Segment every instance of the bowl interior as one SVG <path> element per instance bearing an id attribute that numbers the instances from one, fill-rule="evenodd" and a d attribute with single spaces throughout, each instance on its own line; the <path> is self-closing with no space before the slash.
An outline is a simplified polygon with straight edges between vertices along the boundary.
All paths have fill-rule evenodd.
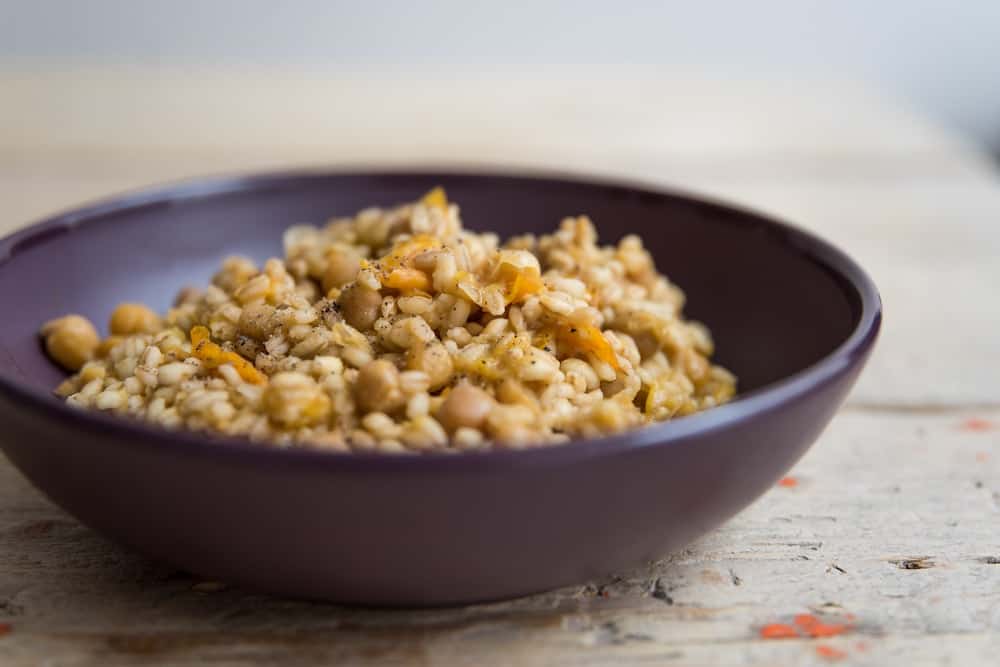
<path id="1" fill-rule="evenodd" d="M 0 247 L 0 303 L 8 315 L 0 319 L 0 372 L 43 391 L 50 391 L 65 374 L 44 356 L 36 331 L 45 320 L 70 312 L 84 314 L 104 329 L 111 310 L 121 301 L 139 301 L 165 311 L 180 287 L 207 283 L 223 256 L 242 253 L 257 260 L 282 255 L 281 232 L 292 223 L 317 223 L 373 205 L 385 206 L 414 199 L 439 183 L 461 207 L 464 223 L 472 229 L 496 231 L 500 236 L 553 230 L 565 215 L 588 214 L 596 223 L 602 243 L 612 243 L 627 233 L 640 235 L 662 271 L 688 294 L 687 316 L 707 323 L 716 340 L 716 360 L 738 375 L 740 393 L 748 392 L 807 368 L 845 341 L 859 322 L 862 300 L 856 289 L 831 268 L 799 232 L 726 207 L 672 195 L 647 193 L 628 188 L 540 178 L 431 174 L 298 174 L 286 176 L 205 182 L 136 195 L 59 218 Z"/>

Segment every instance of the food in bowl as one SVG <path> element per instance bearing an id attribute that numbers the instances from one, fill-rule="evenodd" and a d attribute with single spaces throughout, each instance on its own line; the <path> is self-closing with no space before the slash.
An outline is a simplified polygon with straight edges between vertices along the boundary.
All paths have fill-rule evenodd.
<path id="1" fill-rule="evenodd" d="M 585 217 L 566 218 L 552 235 L 514 237 L 501 244 L 497 235 L 463 229 L 458 207 L 437 187 L 419 201 L 387 209 L 373 208 L 317 226 L 296 225 L 284 233 L 285 259 L 269 259 L 262 268 L 243 257 L 228 257 L 205 289 L 183 288 L 164 317 L 140 304 L 122 303 L 111 314 L 108 337 L 101 340 L 94 326 L 81 315 L 68 315 L 43 324 L 41 332 L 49 357 L 75 373 L 55 389 L 70 405 L 137 417 L 166 427 L 195 429 L 287 447 L 308 447 L 344 451 L 413 452 L 532 447 L 609 434 L 707 409 L 728 401 L 735 394 L 735 376 L 710 361 L 714 348 L 708 329 L 683 317 L 684 293 L 659 272 L 638 236 L 625 236 L 616 246 L 598 246 L 594 225 Z"/>

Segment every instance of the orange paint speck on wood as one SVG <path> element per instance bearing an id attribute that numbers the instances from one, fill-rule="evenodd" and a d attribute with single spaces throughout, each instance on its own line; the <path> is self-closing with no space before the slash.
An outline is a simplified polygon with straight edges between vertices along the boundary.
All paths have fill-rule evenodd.
<path id="1" fill-rule="evenodd" d="M 843 624 L 824 624 L 815 616 L 811 614 L 799 614 L 793 617 L 793 622 L 806 634 L 812 637 L 827 637 L 839 635 L 848 630 L 850 626 Z"/>
<path id="2" fill-rule="evenodd" d="M 798 485 L 798 480 L 794 477 L 788 476 L 780 479 L 777 484 L 779 486 L 789 488 L 794 487 Z"/>
<path id="3" fill-rule="evenodd" d="M 0 623 L 0 637 L 1 637 L 10 633 L 12 629 L 11 625 L 7 623 Z"/>
<path id="4" fill-rule="evenodd" d="M 838 660 L 847 656 L 846 652 L 831 646 L 823 645 L 819 645 L 814 649 L 818 655 L 824 658 L 834 660 Z"/>
<path id="5" fill-rule="evenodd" d="M 984 432 L 992 430 L 995 428 L 994 423 L 988 420 L 977 418 L 971 418 L 964 421 L 961 425 L 961 430 L 973 432 Z"/>
<path id="6" fill-rule="evenodd" d="M 831 624 L 829 625 L 820 623 L 812 626 L 807 629 L 808 632 L 811 637 L 830 637 L 839 635 L 845 632 L 849 629 L 849 626 L 842 624 Z"/>
<path id="7" fill-rule="evenodd" d="M 799 614 L 793 617 L 793 621 L 796 625 L 804 629 L 806 629 L 820 624 L 820 622 L 813 614 Z"/>
<path id="8" fill-rule="evenodd" d="M 786 624 L 775 623 L 763 626 L 760 630 L 760 636 L 765 639 L 771 639 L 794 638 L 799 636 L 795 628 Z"/>

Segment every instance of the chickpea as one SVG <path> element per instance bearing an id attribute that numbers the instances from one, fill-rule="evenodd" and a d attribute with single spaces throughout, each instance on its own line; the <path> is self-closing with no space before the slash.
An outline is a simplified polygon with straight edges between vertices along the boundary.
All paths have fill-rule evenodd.
<path id="1" fill-rule="evenodd" d="M 186 286 L 179 291 L 176 296 L 173 303 L 174 307 L 195 303 L 201 297 L 201 290 L 192 286 Z"/>
<path id="2" fill-rule="evenodd" d="M 79 315 L 71 314 L 45 323 L 41 329 L 41 334 L 44 338 L 46 351 L 51 358 L 68 370 L 77 371 L 88 361 L 93 358 L 100 342 L 96 329 L 90 321 Z"/>
<path id="3" fill-rule="evenodd" d="M 439 389 L 450 381 L 454 370 L 454 366 L 450 353 L 438 340 L 426 345 L 419 344 L 410 348 L 407 355 L 407 365 L 409 369 L 423 371 L 428 375 L 430 384 L 428 388 L 432 391 Z"/>
<path id="4" fill-rule="evenodd" d="M 110 332 L 114 335 L 127 335 L 143 333 L 154 333 L 160 328 L 160 320 L 156 313 L 142 304 L 130 303 L 121 303 L 112 313 L 109 325 Z"/>
<path id="5" fill-rule="evenodd" d="M 497 399 L 503 403 L 514 405 L 520 404 L 533 408 L 537 408 L 537 400 L 532 392 L 527 389 L 522 383 L 517 380 L 507 378 L 501 383 L 497 389 Z"/>
<path id="6" fill-rule="evenodd" d="M 382 297 L 379 291 L 355 283 L 345 288 L 338 299 L 345 319 L 352 327 L 362 331 L 371 328 L 379 316 Z"/>
<path id="7" fill-rule="evenodd" d="M 470 384 L 462 383 L 453 388 L 438 410 L 437 419 L 450 433 L 460 428 L 470 428 L 477 429 L 482 425 L 493 408 L 493 399 L 484 391 Z"/>
<path id="8" fill-rule="evenodd" d="M 354 393 L 356 402 L 363 412 L 382 412 L 388 414 L 402 407 L 406 400 L 400 386 L 400 375 L 398 369 L 390 362 L 383 359 L 371 361 L 361 368 L 354 386 Z"/>
<path id="9" fill-rule="evenodd" d="M 239 332 L 244 335 L 257 340 L 263 340 L 269 337 L 280 324 L 274 307 L 266 303 L 260 302 L 254 302 L 244 307 L 240 315 L 237 326 Z"/>
<path id="10" fill-rule="evenodd" d="M 329 292 L 332 288 L 340 287 L 354 280 L 360 268 L 361 257 L 355 250 L 341 246 L 335 246 L 329 250 L 326 257 L 327 263 L 322 279 L 322 287 L 324 292 Z"/>
<path id="11" fill-rule="evenodd" d="M 123 336 L 112 335 L 101 341 L 100 343 L 95 351 L 95 357 L 102 358 L 108 356 L 112 349 L 124 340 Z"/>

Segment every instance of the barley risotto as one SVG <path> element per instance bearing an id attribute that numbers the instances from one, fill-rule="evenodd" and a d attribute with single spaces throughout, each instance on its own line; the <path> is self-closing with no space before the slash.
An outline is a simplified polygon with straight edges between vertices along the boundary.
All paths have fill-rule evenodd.
<path id="1" fill-rule="evenodd" d="M 165 317 L 140 304 L 122 303 L 111 314 L 108 337 L 102 340 L 91 322 L 76 314 L 46 322 L 40 330 L 49 356 L 74 374 L 55 390 L 71 405 L 138 417 L 169 428 L 187 428 L 247 437 L 266 445 L 352 451 L 410 452 L 532 447 L 616 432 L 718 406 L 735 395 L 734 375 L 710 362 L 713 341 L 704 325 L 682 318 L 684 293 L 659 272 L 637 236 L 626 236 L 615 246 L 598 246 L 595 227 L 587 217 L 566 218 L 552 235 L 514 237 L 501 244 L 497 235 L 464 230 L 457 206 L 438 187 L 416 202 L 387 209 L 371 208 L 321 226 L 291 226 L 284 234 L 285 259 L 269 259 L 262 268 L 242 257 L 227 258 L 206 289 L 184 287 Z"/>

